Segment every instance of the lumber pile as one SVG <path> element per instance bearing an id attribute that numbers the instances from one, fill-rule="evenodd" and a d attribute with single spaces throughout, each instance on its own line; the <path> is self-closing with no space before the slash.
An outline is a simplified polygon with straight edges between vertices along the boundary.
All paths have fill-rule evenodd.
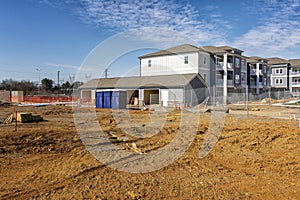
<path id="1" fill-rule="evenodd" d="M 14 118 L 13 114 L 8 115 L 7 117 L 3 118 L 0 119 L 0 124 L 8 124 L 12 123 Z"/>

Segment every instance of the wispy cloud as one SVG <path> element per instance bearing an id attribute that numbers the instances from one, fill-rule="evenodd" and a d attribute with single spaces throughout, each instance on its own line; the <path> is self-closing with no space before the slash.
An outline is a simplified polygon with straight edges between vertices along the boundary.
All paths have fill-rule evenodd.
<path id="1" fill-rule="evenodd" d="M 290 0 L 286 1 L 276 0 L 255 0 L 255 6 L 251 8 L 256 10 L 257 13 L 260 13 L 261 19 L 256 27 L 252 28 L 246 33 L 240 37 L 236 38 L 233 44 L 238 47 L 245 50 L 249 54 L 259 54 L 266 57 L 271 56 L 281 56 L 292 57 L 296 56 L 292 50 L 300 48 L 300 5 L 299 0 Z"/>
<path id="2" fill-rule="evenodd" d="M 52 67 L 67 68 L 76 70 L 80 70 L 78 69 L 81 67 L 72 65 L 64 64 L 51 63 L 47 63 L 46 66 Z"/>
<path id="3" fill-rule="evenodd" d="M 152 1 L 146 0 L 124 0 L 114 1 L 92 0 L 80 0 L 76 1 L 68 0 L 64 0 L 64 6 L 69 5 L 73 7 L 73 13 L 79 17 L 83 22 L 101 27 L 105 27 L 113 31 L 117 30 L 117 32 L 147 27 L 155 27 L 167 29 L 178 32 L 189 37 L 198 43 L 221 43 L 225 40 L 227 31 L 230 27 L 228 22 L 222 18 L 220 14 L 216 12 L 211 12 L 211 15 L 203 15 L 193 6 L 186 0 L 181 1 L 171 0 L 156 0 Z M 198 16 L 205 16 L 205 18 L 201 18 Z M 211 9 L 211 7 L 207 7 L 206 9 Z"/>

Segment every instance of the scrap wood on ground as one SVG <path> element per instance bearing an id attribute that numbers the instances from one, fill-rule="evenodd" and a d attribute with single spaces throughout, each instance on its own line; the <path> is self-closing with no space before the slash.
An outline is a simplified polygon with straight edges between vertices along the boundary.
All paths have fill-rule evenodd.
<path id="1" fill-rule="evenodd" d="M 15 114 L 11 113 L 7 116 L 2 118 L 0 118 L 0 124 L 10 124 L 16 120 L 17 120 L 17 122 L 25 123 L 38 122 L 44 121 L 43 117 L 42 117 L 39 115 L 32 115 L 32 113 L 19 113 Z"/>

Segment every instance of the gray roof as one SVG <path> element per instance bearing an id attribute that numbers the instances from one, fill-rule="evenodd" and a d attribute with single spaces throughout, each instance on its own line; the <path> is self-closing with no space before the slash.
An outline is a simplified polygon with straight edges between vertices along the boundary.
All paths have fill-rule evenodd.
<path id="1" fill-rule="evenodd" d="M 252 56 L 248 58 L 247 61 L 249 63 L 262 63 L 266 64 L 268 61 L 268 59 L 263 58 L 256 56 Z M 265 62 L 262 62 L 263 61 Z"/>
<path id="2" fill-rule="evenodd" d="M 207 51 L 214 54 L 220 53 L 224 54 L 222 53 L 226 53 L 227 52 L 223 49 L 218 47 L 212 46 L 203 46 L 202 48 Z"/>
<path id="3" fill-rule="evenodd" d="M 291 59 L 287 61 L 292 65 L 290 66 L 294 66 L 297 67 L 295 66 L 299 67 L 300 65 L 300 59 Z"/>
<path id="4" fill-rule="evenodd" d="M 285 64 L 290 63 L 286 60 L 281 58 L 275 57 L 271 58 L 267 58 L 268 62 L 269 60 L 268 64 L 272 65 L 279 64 Z"/>
<path id="5" fill-rule="evenodd" d="M 179 87 L 183 87 L 189 84 L 191 80 L 192 80 L 196 77 L 199 78 L 206 86 L 206 84 L 203 78 L 198 74 L 177 74 L 173 75 L 169 75 L 151 76 L 143 76 L 123 77 L 109 78 L 93 79 L 89 81 L 83 85 L 78 88 L 81 89 L 111 89 L 115 88 L 122 89 L 127 89 L 131 88 L 135 89 L 140 88 L 163 88 L 168 87 L 172 88 Z"/>
<path id="6" fill-rule="evenodd" d="M 212 46 L 203 46 L 202 49 L 210 53 L 218 55 L 222 55 L 226 53 L 227 54 L 233 56 L 239 55 L 237 56 L 241 57 L 246 58 L 245 56 L 230 52 L 230 50 L 234 50 L 234 51 L 242 53 L 243 51 L 239 49 L 233 47 L 227 46 L 218 46 L 220 47 Z"/>
<path id="7" fill-rule="evenodd" d="M 184 53 L 196 52 L 201 51 L 206 51 L 200 47 L 195 46 L 193 45 L 187 44 L 183 44 L 178 46 L 177 46 L 164 50 L 162 50 L 152 53 L 141 56 L 138 58 L 143 58 L 159 56 L 166 55 L 170 55 Z"/>
<path id="8" fill-rule="evenodd" d="M 229 46 L 219 46 L 218 48 L 226 50 L 232 50 L 236 51 L 243 52 L 242 50 Z"/>

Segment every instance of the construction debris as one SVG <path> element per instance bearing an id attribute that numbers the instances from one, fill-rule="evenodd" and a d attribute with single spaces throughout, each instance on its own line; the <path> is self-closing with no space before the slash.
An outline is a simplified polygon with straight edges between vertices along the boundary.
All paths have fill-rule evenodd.
<path id="1" fill-rule="evenodd" d="M 130 145 L 126 143 L 127 148 L 128 147 L 135 152 L 139 154 L 143 154 L 141 150 L 138 148 L 137 147 L 135 143 L 132 143 L 130 147 Z"/>
<path id="2" fill-rule="evenodd" d="M 14 119 L 14 115 L 13 114 L 9 114 L 7 117 L 3 118 L 0 119 L 0 124 L 11 124 L 12 123 Z"/>
<path id="3" fill-rule="evenodd" d="M 148 106 L 143 106 L 141 109 L 141 111 L 154 111 L 155 109 Z"/>
<path id="4" fill-rule="evenodd" d="M 32 115 L 32 113 L 17 113 L 17 117 L 16 118 L 18 122 L 25 123 L 35 122 L 39 122 L 45 120 L 39 115 Z"/>
<path id="5" fill-rule="evenodd" d="M 44 121 L 44 119 L 39 115 L 32 115 L 32 113 L 20 113 L 14 114 L 12 113 L 7 116 L 8 117 L 0 118 L 0 124 L 10 124 L 14 121 L 17 120 L 17 122 L 25 123 L 36 122 Z"/>

